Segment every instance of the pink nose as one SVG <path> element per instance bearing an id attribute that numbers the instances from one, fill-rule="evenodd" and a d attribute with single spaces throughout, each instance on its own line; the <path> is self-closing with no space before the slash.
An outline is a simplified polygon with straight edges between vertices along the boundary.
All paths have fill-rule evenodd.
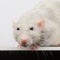
<path id="1" fill-rule="evenodd" d="M 22 44 L 26 44 L 27 42 L 27 40 L 26 39 L 22 39 Z"/>

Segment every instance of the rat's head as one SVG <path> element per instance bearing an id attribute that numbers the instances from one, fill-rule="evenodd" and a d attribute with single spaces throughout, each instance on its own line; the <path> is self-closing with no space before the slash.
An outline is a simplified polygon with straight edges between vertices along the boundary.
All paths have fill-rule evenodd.
<path id="1" fill-rule="evenodd" d="M 44 21 L 42 19 L 36 20 L 25 19 L 21 19 L 17 22 L 14 21 L 13 24 L 13 29 L 14 35 L 16 39 L 17 42 L 23 47 L 27 47 L 31 46 L 31 44 L 39 43 L 39 42 L 41 38 L 41 32 L 44 26 Z"/>

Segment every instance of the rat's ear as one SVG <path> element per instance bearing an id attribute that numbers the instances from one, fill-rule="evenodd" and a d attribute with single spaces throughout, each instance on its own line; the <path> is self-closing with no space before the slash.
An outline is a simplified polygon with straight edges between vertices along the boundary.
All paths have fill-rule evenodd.
<path id="1" fill-rule="evenodd" d="M 15 20 L 13 20 L 13 28 L 15 28 L 17 24 L 17 21 Z"/>
<path id="2" fill-rule="evenodd" d="M 41 19 L 39 21 L 38 19 L 37 25 L 38 23 L 38 27 L 43 28 L 44 26 L 44 21 L 45 20 Z"/>

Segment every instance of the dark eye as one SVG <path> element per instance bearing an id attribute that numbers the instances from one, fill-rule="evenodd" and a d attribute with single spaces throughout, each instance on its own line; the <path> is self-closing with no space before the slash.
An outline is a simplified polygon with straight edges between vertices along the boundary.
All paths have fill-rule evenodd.
<path id="1" fill-rule="evenodd" d="M 20 28 L 17 28 L 17 30 L 20 30 Z"/>
<path id="2" fill-rule="evenodd" d="M 32 28 L 31 26 L 30 30 L 34 30 L 33 26 Z"/>

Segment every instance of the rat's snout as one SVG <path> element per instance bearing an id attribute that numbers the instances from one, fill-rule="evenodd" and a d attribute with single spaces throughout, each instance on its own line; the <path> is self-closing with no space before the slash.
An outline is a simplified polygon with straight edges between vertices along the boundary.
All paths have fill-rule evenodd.
<path id="1" fill-rule="evenodd" d="M 21 43 L 24 44 L 28 43 L 27 42 L 27 39 L 22 39 Z"/>
<path id="2" fill-rule="evenodd" d="M 21 44 L 22 46 L 26 46 L 27 44 L 27 38 L 22 38 L 21 40 Z"/>
<path id="3" fill-rule="evenodd" d="M 31 42 L 31 36 L 30 38 L 28 34 L 22 34 L 19 39 L 20 45 L 24 47 L 30 46 L 29 45 Z"/>

